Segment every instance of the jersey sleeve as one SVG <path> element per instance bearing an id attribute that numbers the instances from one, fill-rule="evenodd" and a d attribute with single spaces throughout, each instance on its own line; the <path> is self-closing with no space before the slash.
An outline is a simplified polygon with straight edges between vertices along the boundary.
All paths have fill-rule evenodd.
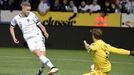
<path id="1" fill-rule="evenodd" d="M 13 18 L 10 23 L 11 26 L 15 27 L 17 24 L 16 20 L 17 19 Z"/>
<path id="2" fill-rule="evenodd" d="M 125 55 L 130 55 L 130 51 L 128 50 L 123 49 L 114 47 L 110 45 L 107 44 L 108 50 L 112 53 L 120 54 Z"/>
<path id="3" fill-rule="evenodd" d="M 36 15 L 33 13 L 33 18 L 34 22 L 38 25 L 42 24 L 41 23 Z"/>

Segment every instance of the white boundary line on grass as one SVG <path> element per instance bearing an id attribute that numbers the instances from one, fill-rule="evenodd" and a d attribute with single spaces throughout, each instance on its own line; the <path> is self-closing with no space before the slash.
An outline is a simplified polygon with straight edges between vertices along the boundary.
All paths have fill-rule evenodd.
<path id="1" fill-rule="evenodd" d="M 92 63 L 91 62 L 90 60 L 78 59 L 64 58 L 66 59 L 60 58 L 49 58 L 52 60 L 65 61 L 72 61 L 81 62 L 85 62 L 90 63 L 88 62 Z M 0 58 L 10 58 L 23 59 L 31 59 L 35 57 L 21 57 L 9 56 L 0 56 Z M 134 62 L 123 62 L 115 61 L 111 61 L 111 63 L 115 63 L 124 64 L 134 64 Z"/>

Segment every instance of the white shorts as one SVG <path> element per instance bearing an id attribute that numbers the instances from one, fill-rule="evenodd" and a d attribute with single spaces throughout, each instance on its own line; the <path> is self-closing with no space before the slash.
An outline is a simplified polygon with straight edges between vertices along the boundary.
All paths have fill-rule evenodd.
<path id="1" fill-rule="evenodd" d="M 32 36 L 29 38 L 28 36 L 28 39 L 25 39 L 31 52 L 38 49 L 38 50 L 42 51 L 46 51 L 46 48 L 43 40 L 42 35 L 38 35 L 36 36 Z"/>

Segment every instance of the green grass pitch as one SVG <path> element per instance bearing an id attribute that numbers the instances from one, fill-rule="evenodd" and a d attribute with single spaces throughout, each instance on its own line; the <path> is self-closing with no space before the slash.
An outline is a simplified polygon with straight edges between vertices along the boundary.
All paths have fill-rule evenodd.
<path id="1" fill-rule="evenodd" d="M 40 62 L 38 60 L 28 49 L 22 48 L 0 48 L 0 75 L 35 75 L 39 67 Z M 47 52 L 47 57 L 61 70 L 55 75 L 82 75 L 84 73 L 89 71 L 89 65 L 93 64 L 92 63 L 90 56 L 86 51 L 87 50 L 64 50 L 52 49 L 48 49 Z M 109 56 L 112 63 L 112 72 L 111 70 L 110 75 L 134 75 L 134 57 L 130 56 L 117 55 L 113 54 Z M 49 69 L 47 68 L 46 68 L 43 75 L 47 75 L 47 73 Z"/>

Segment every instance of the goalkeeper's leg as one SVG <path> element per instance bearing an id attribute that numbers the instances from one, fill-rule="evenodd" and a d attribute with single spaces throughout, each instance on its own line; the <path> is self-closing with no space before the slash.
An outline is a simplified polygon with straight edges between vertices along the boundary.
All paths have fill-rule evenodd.
<path id="1" fill-rule="evenodd" d="M 84 75 L 94 75 L 96 71 L 94 71 L 94 64 L 92 64 L 90 68 L 91 68 L 91 72 L 83 74 Z"/>
<path id="2" fill-rule="evenodd" d="M 93 63 L 91 66 L 91 70 L 90 75 L 108 75 L 108 72 L 103 72 L 100 70 L 95 70 L 95 67 Z"/>
<path id="3" fill-rule="evenodd" d="M 92 75 L 89 73 L 84 73 L 86 74 L 81 74 L 84 75 Z"/>

